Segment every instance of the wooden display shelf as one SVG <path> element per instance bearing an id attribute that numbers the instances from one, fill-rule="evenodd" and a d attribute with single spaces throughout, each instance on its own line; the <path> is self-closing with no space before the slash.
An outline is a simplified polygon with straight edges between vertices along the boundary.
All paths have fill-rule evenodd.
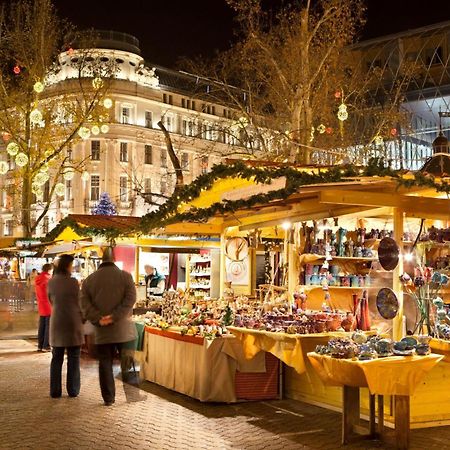
<path id="1" fill-rule="evenodd" d="M 211 289 L 211 286 L 210 285 L 190 285 L 190 289 L 209 289 L 207 290 Z"/>
<path id="2" fill-rule="evenodd" d="M 369 262 L 377 260 L 377 258 L 375 257 L 350 257 L 334 256 L 330 256 L 331 259 L 328 260 L 331 265 L 333 261 L 354 262 Z M 308 257 L 315 258 L 314 260 L 310 262 L 306 262 L 305 264 L 309 264 L 314 262 L 315 261 L 325 260 L 327 258 L 326 255 L 306 254 L 302 254 L 301 257 L 306 257 L 305 259 Z"/>
<path id="3" fill-rule="evenodd" d="M 328 286 L 328 290 L 335 289 L 357 290 L 366 289 L 380 289 L 379 287 L 373 286 L 351 287 L 353 286 Z M 300 286 L 310 290 L 315 289 L 319 289 L 319 288 L 325 291 L 321 285 L 304 285 Z"/>
<path id="4" fill-rule="evenodd" d="M 211 273 L 200 273 L 196 272 L 198 273 L 190 273 L 190 276 L 199 277 L 210 277 L 211 275 Z"/>

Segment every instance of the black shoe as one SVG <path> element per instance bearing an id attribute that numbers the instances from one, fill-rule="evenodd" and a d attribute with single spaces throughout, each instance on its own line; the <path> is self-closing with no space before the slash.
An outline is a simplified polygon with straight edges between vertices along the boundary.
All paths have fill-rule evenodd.
<path id="1" fill-rule="evenodd" d="M 52 348 L 51 350 L 51 347 L 48 347 L 41 350 L 43 352 L 51 352 Z"/>
<path id="2" fill-rule="evenodd" d="M 111 400 L 113 401 L 106 401 L 104 402 L 104 406 L 112 406 L 115 402 L 115 400 Z"/>
<path id="3" fill-rule="evenodd" d="M 62 394 L 57 395 L 55 394 L 50 394 L 51 398 L 56 398 L 54 399 L 58 398 L 61 398 Z"/>
<path id="4" fill-rule="evenodd" d="M 40 347 L 39 349 L 38 347 L 37 352 L 43 352 L 43 351 Z"/>

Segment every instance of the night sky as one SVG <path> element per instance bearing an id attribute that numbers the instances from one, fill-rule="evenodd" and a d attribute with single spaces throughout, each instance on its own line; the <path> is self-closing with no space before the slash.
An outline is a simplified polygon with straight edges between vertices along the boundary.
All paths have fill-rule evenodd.
<path id="1" fill-rule="evenodd" d="M 67 18 L 79 28 L 111 29 L 132 34 L 139 39 L 144 58 L 154 63 L 174 68 L 180 58 L 201 55 L 208 57 L 214 55 L 215 51 L 226 49 L 234 38 L 233 12 L 223 0 L 126 0 L 121 2 L 102 0 L 54 0 L 60 15 Z M 368 5 L 368 21 L 363 37 L 370 38 L 444 21 L 450 20 L 450 0 L 366 0 Z M 283 0 L 266 0 L 267 3 L 280 4 Z"/>

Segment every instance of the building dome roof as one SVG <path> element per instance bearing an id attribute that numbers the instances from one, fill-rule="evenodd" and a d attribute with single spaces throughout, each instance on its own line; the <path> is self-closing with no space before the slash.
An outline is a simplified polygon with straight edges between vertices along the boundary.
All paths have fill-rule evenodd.
<path id="1" fill-rule="evenodd" d="M 438 153 L 431 157 L 424 165 L 421 170 L 422 173 L 432 175 L 436 177 L 450 177 L 450 153 Z"/>
<path id="2" fill-rule="evenodd" d="M 448 153 L 449 151 L 449 142 L 446 136 L 441 131 L 432 144 L 434 154 L 443 153 Z"/>

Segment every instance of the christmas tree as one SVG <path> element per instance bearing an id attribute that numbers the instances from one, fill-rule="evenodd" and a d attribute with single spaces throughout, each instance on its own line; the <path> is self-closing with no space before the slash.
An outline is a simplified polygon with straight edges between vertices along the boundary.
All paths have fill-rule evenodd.
<path id="1" fill-rule="evenodd" d="M 117 213 L 115 204 L 112 201 L 108 193 L 104 192 L 106 193 L 102 193 L 98 202 L 95 207 L 92 208 L 91 213 L 94 215 L 116 215 Z"/>

